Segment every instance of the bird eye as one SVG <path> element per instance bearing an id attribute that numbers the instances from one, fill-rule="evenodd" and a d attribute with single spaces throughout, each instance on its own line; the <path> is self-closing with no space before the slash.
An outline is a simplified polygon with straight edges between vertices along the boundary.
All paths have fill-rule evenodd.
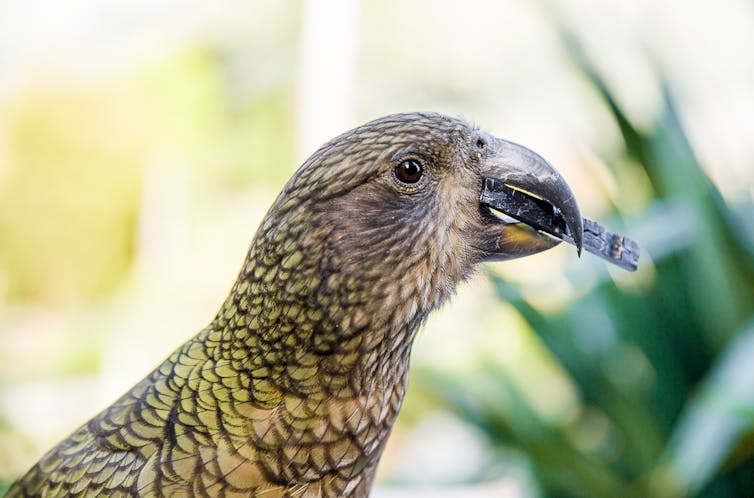
<path id="1" fill-rule="evenodd" d="M 405 160 L 395 167 L 394 172 L 396 178 L 401 182 L 405 184 L 415 184 L 421 179 L 423 172 L 420 163 L 415 160 L 409 159 L 410 160 Z"/>

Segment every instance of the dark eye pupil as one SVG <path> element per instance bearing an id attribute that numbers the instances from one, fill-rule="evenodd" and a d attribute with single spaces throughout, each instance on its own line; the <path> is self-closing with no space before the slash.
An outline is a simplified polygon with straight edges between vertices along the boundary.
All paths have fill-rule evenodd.
<path id="1" fill-rule="evenodd" d="M 422 175 L 422 167 L 416 160 L 405 160 L 395 168 L 394 172 L 398 180 L 404 183 L 413 184 L 419 181 Z"/>

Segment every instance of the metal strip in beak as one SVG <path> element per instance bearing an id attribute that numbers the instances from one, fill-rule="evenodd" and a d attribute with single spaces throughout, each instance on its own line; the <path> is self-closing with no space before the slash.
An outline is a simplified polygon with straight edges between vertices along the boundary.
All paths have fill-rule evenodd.
<path id="1" fill-rule="evenodd" d="M 521 221 L 539 230 L 578 247 L 569 227 L 559 210 L 548 202 L 537 198 L 509 186 L 495 178 L 485 178 L 480 202 Z M 583 231 L 582 246 L 586 251 L 596 255 L 628 271 L 637 270 L 640 251 L 639 244 L 632 239 L 609 231 L 603 226 L 595 221 L 583 218 Z"/>

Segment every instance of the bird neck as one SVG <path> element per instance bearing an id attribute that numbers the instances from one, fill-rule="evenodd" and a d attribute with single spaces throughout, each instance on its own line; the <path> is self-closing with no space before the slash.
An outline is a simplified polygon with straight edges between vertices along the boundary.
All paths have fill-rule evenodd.
<path id="1" fill-rule="evenodd" d="M 359 234 L 368 233 L 369 227 L 352 223 L 367 223 L 367 218 L 342 216 L 352 210 L 343 208 L 319 210 L 288 202 L 283 195 L 272 209 L 258 231 L 236 282 L 212 325 L 221 337 L 214 354 L 232 359 L 253 378 L 266 378 L 279 391 L 304 397 L 317 393 L 334 396 L 361 396 L 375 390 L 402 395 L 406 381 L 411 348 L 416 331 L 429 313 L 447 299 L 464 274 L 464 266 L 445 249 L 452 246 L 446 239 L 455 233 L 427 229 L 412 231 L 417 247 L 436 247 L 434 251 L 409 251 L 400 240 L 390 239 L 397 234 L 391 227 L 381 227 L 383 243 L 369 245 Z"/>
<path id="2" fill-rule="evenodd" d="M 396 302 L 402 296 L 400 281 L 383 289 L 373 288 L 370 296 L 365 295 L 365 286 L 341 273 L 330 272 L 312 282 L 305 268 L 298 268 L 295 273 L 282 264 L 267 267 L 258 259 L 247 265 L 211 326 L 221 339 L 213 350 L 216 359 L 238 358 L 252 377 L 267 376 L 273 384 L 288 393 L 306 395 L 317 392 L 338 396 L 348 394 L 356 396 L 378 389 L 404 392 L 411 348 L 416 331 L 430 310 L 414 293 L 402 290 L 407 299 Z"/>

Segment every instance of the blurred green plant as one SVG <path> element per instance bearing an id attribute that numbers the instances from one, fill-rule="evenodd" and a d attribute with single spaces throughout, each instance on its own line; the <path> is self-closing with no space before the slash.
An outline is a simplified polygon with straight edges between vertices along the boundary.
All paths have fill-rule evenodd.
<path id="1" fill-rule="evenodd" d="M 754 283 L 754 209 L 750 202 L 737 206 L 727 204 L 699 164 L 683 128 L 667 84 L 663 84 L 662 107 L 654 123 L 645 130 L 634 125 L 572 36 L 563 36 L 573 60 L 610 111 L 624 140 L 621 148 L 604 157 L 619 185 L 640 185 L 625 179 L 643 177 L 649 203 L 637 214 L 624 212 L 616 201 L 608 226 L 621 227 L 624 218 L 630 220 L 627 231 L 643 243 L 643 268 L 635 279 L 612 278 L 604 266 L 579 264 L 579 270 L 568 277 L 578 297 L 557 310 L 540 310 L 519 287 L 494 275 L 490 276 L 500 299 L 512 305 L 540 337 L 579 394 L 581 404 L 575 415 L 565 420 L 548 420 L 535 410 L 503 367 L 485 361 L 472 377 L 459 378 L 424 370 L 422 378 L 447 407 L 484 432 L 494 447 L 522 449 L 528 456 L 545 496 L 632 497 L 740 497 L 754 494 Z"/>

